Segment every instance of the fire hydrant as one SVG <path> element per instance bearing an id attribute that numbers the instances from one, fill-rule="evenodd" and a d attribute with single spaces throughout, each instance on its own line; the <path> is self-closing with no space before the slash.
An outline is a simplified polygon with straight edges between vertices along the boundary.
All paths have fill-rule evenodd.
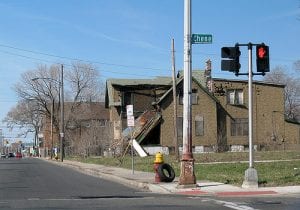
<path id="1" fill-rule="evenodd" d="M 155 178 L 155 182 L 161 182 L 161 181 L 158 171 L 158 167 L 162 164 L 164 163 L 163 156 L 159 151 L 157 154 L 156 152 L 154 163 Z"/>

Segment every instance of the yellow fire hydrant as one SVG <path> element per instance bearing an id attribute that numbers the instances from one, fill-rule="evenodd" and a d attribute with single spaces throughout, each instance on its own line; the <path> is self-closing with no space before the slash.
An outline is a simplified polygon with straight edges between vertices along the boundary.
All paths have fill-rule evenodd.
<path id="1" fill-rule="evenodd" d="M 159 177 L 158 171 L 158 167 L 162 164 L 164 163 L 163 156 L 160 152 L 157 152 L 155 156 L 154 164 L 155 178 L 155 182 L 161 182 L 160 175 Z"/>

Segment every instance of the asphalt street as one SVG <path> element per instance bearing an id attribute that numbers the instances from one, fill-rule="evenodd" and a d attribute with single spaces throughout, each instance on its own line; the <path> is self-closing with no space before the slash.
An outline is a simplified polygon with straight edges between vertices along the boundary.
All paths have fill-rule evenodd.
<path id="1" fill-rule="evenodd" d="M 203 209 L 207 210 L 218 209 L 257 210 L 255 209 L 278 210 L 286 209 L 291 210 L 300 209 L 300 203 L 296 197 L 261 197 L 231 198 L 220 198 L 205 196 L 194 196 L 166 194 L 156 194 L 128 187 L 121 184 L 91 176 L 84 174 L 70 168 L 35 158 L 12 159 L 0 159 L 0 209 L 123 209 L 173 209 Z"/>

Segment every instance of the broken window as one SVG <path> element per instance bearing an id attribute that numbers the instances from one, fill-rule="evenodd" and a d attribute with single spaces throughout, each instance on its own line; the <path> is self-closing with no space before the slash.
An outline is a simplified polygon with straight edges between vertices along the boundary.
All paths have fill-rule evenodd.
<path id="1" fill-rule="evenodd" d="M 195 135 L 198 136 L 203 136 L 204 134 L 204 121 L 203 116 L 197 115 L 195 117 Z"/>
<path id="2" fill-rule="evenodd" d="M 122 103 L 123 111 L 126 112 L 126 106 L 129 105 L 133 104 L 133 94 L 130 92 L 123 92 L 122 97 L 123 95 L 122 99 Z"/>

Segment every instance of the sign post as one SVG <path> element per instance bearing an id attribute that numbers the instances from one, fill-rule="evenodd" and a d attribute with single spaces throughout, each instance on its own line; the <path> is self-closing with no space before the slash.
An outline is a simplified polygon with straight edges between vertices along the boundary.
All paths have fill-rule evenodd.
<path id="1" fill-rule="evenodd" d="M 134 174 L 134 153 L 133 148 L 134 150 L 133 145 L 133 129 L 135 125 L 134 117 L 133 112 L 133 105 L 128 105 L 126 106 L 127 116 L 127 125 L 130 129 L 131 135 L 130 141 L 131 147 L 132 165 L 132 174 Z"/>

